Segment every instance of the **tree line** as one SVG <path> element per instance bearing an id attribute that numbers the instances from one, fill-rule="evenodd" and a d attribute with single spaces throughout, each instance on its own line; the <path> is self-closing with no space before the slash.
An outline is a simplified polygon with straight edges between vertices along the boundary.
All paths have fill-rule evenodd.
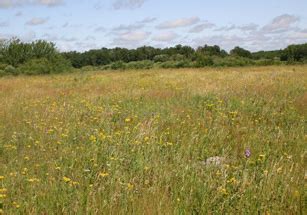
<path id="1" fill-rule="evenodd" d="M 40 74 L 61 73 L 66 71 L 70 71 L 74 68 L 89 68 L 96 67 L 100 69 L 147 69 L 155 67 L 158 68 L 175 68 L 217 66 L 225 67 L 232 66 L 259 65 L 265 65 L 303 63 L 307 63 L 307 43 L 298 45 L 291 45 L 282 50 L 268 51 L 251 52 L 240 47 L 233 48 L 229 53 L 222 49 L 217 45 L 211 46 L 207 45 L 201 46 L 195 49 L 189 46 L 177 45 L 173 47 L 163 48 L 157 48 L 149 46 L 145 46 L 134 49 L 120 48 L 104 48 L 80 52 L 75 51 L 67 52 L 59 52 L 54 43 L 42 40 L 38 40 L 30 43 L 25 43 L 18 39 L 0 41 L 0 76 L 8 74 L 14 75 L 23 74 L 31 75 Z"/>

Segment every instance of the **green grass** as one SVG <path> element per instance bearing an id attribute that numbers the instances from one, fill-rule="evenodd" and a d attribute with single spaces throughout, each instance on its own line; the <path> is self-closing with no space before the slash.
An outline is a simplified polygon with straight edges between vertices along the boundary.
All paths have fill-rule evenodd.
<path id="1" fill-rule="evenodd" d="M 275 214 L 303 214 L 306 209 L 304 162 L 306 158 L 306 96 L 307 66 L 260 67 L 254 68 L 159 70 L 116 72 L 92 72 L 77 74 L 25 77 L 7 77 L 0 79 L 0 212 L 6 214 Z M 203 161 L 212 156 L 226 157 L 226 162 L 218 166 L 206 166 Z M 251 158 L 246 158 L 244 154 L 246 149 L 251 149 Z"/>

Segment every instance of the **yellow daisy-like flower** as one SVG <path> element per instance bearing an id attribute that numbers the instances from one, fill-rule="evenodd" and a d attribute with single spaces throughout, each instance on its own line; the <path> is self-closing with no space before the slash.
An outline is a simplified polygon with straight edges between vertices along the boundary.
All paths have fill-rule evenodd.
<path id="1" fill-rule="evenodd" d="M 67 177 L 64 176 L 63 179 L 63 181 L 67 183 L 71 181 L 71 179 Z"/>
<path id="2" fill-rule="evenodd" d="M 128 189 L 131 190 L 134 188 L 134 185 L 130 183 L 128 183 L 127 186 Z"/>
<path id="3" fill-rule="evenodd" d="M 100 177 L 105 177 L 109 176 L 109 173 L 104 172 L 102 172 L 100 173 L 99 174 Z"/>

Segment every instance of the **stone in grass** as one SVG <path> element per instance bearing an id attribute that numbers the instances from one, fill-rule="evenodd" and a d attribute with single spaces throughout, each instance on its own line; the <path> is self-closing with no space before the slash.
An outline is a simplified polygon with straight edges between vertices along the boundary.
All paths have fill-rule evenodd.
<path id="1" fill-rule="evenodd" d="M 224 163 L 225 165 L 226 159 L 225 157 L 215 156 L 214 157 L 210 157 L 206 159 L 206 160 L 202 162 L 202 164 L 209 167 L 210 166 L 222 166 Z"/>

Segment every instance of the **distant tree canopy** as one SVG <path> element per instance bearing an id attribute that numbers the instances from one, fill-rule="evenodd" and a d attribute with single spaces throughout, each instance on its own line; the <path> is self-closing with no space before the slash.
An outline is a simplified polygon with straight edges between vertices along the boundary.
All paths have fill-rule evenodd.
<path id="1" fill-rule="evenodd" d="M 217 45 L 211 46 L 207 45 L 201 46 L 195 49 L 189 46 L 177 45 L 173 47 L 161 48 L 157 48 L 149 46 L 145 46 L 134 49 L 120 48 L 118 47 L 109 49 L 105 48 L 98 49 L 82 52 L 73 51 L 60 53 L 56 48 L 55 44 L 47 41 L 39 40 L 29 43 L 25 43 L 18 39 L 13 39 L 9 40 L 0 40 L 0 76 L 4 74 L 42 74 L 57 73 L 67 71 L 70 67 L 79 68 L 92 66 L 104 69 L 148 69 L 153 67 L 166 68 L 200 67 L 211 66 L 221 66 L 225 67 L 230 66 L 259 65 L 268 65 L 286 63 L 307 62 L 307 44 L 295 45 L 291 45 L 283 50 L 251 52 L 243 48 L 237 46 L 228 53 Z"/>
<path id="2" fill-rule="evenodd" d="M 287 47 L 287 48 L 283 50 L 281 56 L 281 60 L 286 61 L 306 61 L 307 59 L 307 42 L 306 44 L 298 45 L 291 45 Z"/>
<path id="3" fill-rule="evenodd" d="M 252 56 L 251 52 L 247 50 L 237 46 L 238 47 L 236 47 L 230 51 L 230 55 L 241 57 L 250 58 L 252 58 Z"/>
<path id="4" fill-rule="evenodd" d="M 13 74 L 24 73 L 33 74 L 62 72 L 70 67 L 70 62 L 63 57 L 61 53 L 56 50 L 55 44 L 47 41 L 39 40 L 29 43 L 25 43 L 18 39 L 14 38 L 10 40 L 4 40 L 0 42 L 0 70 L 8 71 Z M 24 68 L 21 70 L 16 70 L 19 68 Z"/>

